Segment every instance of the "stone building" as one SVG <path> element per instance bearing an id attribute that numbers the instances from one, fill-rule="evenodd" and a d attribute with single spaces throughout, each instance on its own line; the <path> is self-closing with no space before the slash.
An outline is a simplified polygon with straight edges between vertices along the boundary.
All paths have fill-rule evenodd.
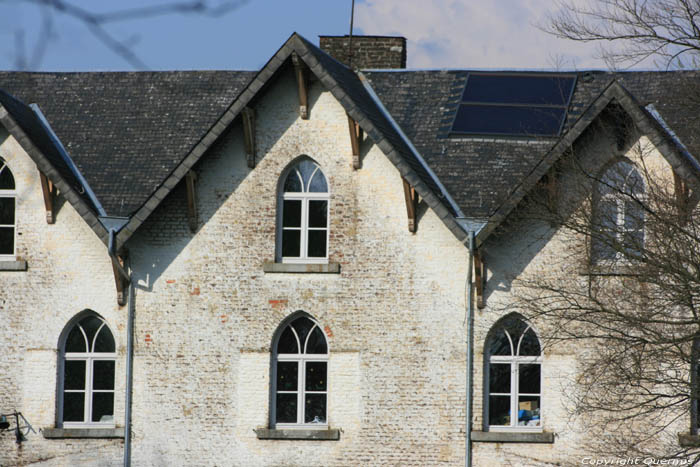
<path id="1" fill-rule="evenodd" d="M 558 248 L 557 234 L 533 250 L 526 231 L 505 222 L 561 156 L 589 133 L 609 106 L 619 106 L 634 120 L 638 139 L 651 146 L 661 169 L 694 183 L 698 164 L 691 156 L 697 140 L 669 94 L 694 72 L 669 73 L 406 71 L 406 40 L 394 37 L 321 37 L 321 49 L 295 33 L 259 71 L 102 73 L 0 73 L 0 267 L 1 413 L 21 412 L 22 442 L 10 430 L 0 433 L 0 465 L 122 465 L 126 456 L 133 465 L 465 465 L 467 394 L 472 393 L 471 450 L 474 465 L 544 465 L 576 460 L 586 428 L 569 424 L 561 382 L 572 378 L 576 353 L 567 348 L 541 348 L 538 333 L 509 306 L 512 281 L 521 274 L 542 269 Z M 467 278 L 473 278 L 474 370 L 468 387 Z M 585 139 L 585 151 L 621 154 L 603 136 Z M 505 331 L 522 346 L 485 351 L 504 340 Z M 493 383 L 503 369 L 513 383 Z M 485 391 L 486 368 L 491 372 L 491 391 Z M 469 233 L 474 233 L 474 253 L 470 258 Z"/>

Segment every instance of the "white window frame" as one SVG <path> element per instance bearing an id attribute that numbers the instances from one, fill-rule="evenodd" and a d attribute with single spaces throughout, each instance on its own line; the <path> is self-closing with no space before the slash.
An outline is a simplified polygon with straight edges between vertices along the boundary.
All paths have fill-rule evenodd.
<path id="1" fill-rule="evenodd" d="M 513 345 L 510 333 L 505 333 L 516 355 L 500 356 L 487 354 L 487 365 L 485 373 L 484 398 L 484 425 L 489 431 L 498 432 L 508 432 L 512 431 L 525 432 L 542 432 L 544 424 L 543 373 L 543 359 L 540 346 L 540 356 L 519 356 L 519 348 L 526 333 L 531 329 L 538 340 L 537 333 L 526 321 L 516 317 L 526 325 L 517 345 Z M 519 393 L 519 368 L 520 364 L 540 364 L 540 393 Z M 519 396 L 539 397 L 539 424 L 535 426 L 526 426 L 518 425 Z M 490 396 L 508 396 L 510 400 L 510 425 L 491 425 L 489 419 Z M 490 393 L 490 368 L 492 364 L 510 364 L 510 393 Z M 502 321 L 498 321 L 495 326 L 500 327 Z"/>
<path id="2" fill-rule="evenodd" d="M 111 393 L 116 396 L 116 341 L 115 345 L 115 352 L 65 352 L 66 341 L 71 331 L 86 315 L 82 315 L 77 319 L 72 320 L 67 327 L 61 343 L 59 372 L 58 411 L 58 424 L 64 428 L 114 428 L 115 424 L 114 406 L 113 411 L 112 422 L 92 422 L 92 394 L 97 393 Z M 112 390 L 93 389 L 93 369 L 95 361 L 110 361 L 115 362 L 115 379 Z M 85 390 L 65 389 L 65 361 L 86 361 Z M 82 422 L 72 421 L 63 421 L 64 416 L 63 397 L 65 393 L 84 393 L 84 417 Z M 104 327 L 114 336 L 105 320 L 96 315 L 92 315 L 104 322 L 96 332 L 90 348 L 94 349 L 95 341 Z M 83 337 L 87 340 L 83 328 L 79 327 Z M 116 405 L 116 397 L 113 398 L 113 404 Z"/>
<path id="3" fill-rule="evenodd" d="M 0 173 L 4 170 L 9 170 L 15 181 L 15 189 L 0 189 L 0 198 L 12 198 L 14 203 L 14 224 L 0 224 L 0 228 L 6 228 L 11 227 L 13 231 L 13 249 L 12 254 L 0 254 L 0 260 L 16 260 L 17 242 L 17 230 L 16 226 L 17 222 L 17 199 L 16 180 L 12 171 L 4 160 L 0 158 Z"/>
<path id="4" fill-rule="evenodd" d="M 643 200 L 646 193 L 646 184 L 643 179 L 636 164 L 626 158 L 621 158 L 607 166 L 601 174 L 599 181 L 597 201 L 595 206 L 596 212 L 595 221 L 599 229 L 602 225 L 601 214 L 605 205 L 615 205 L 616 209 L 616 214 L 614 230 L 614 239 L 611 234 L 611 239 L 622 246 L 629 233 L 634 232 L 638 229 L 625 228 L 625 220 L 627 216 L 626 201 L 632 201 L 628 194 L 629 185 L 628 178 L 626 178 L 622 187 L 616 187 L 611 185 L 605 184 L 604 180 L 609 172 L 621 164 L 630 164 L 642 180 L 643 186 L 642 185 L 643 192 L 641 196 Z M 614 264 L 633 264 L 632 258 L 626 258 L 624 254 L 616 249 L 614 258 L 598 258 L 599 252 L 592 251 L 591 257 L 595 259 L 594 264 L 604 266 L 610 266 Z M 610 193 L 600 194 L 601 189 L 601 185 L 609 186 L 613 191 Z M 645 239 L 645 219 L 642 219 L 642 228 L 643 242 Z M 594 242 L 592 242 L 591 248 L 595 247 Z"/>
<path id="5" fill-rule="evenodd" d="M 270 426 L 275 429 L 327 429 L 329 425 L 329 390 L 330 386 L 329 375 L 330 371 L 329 358 L 329 343 L 323 330 L 318 322 L 306 314 L 302 314 L 284 322 L 280 328 L 275 340 L 273 349 L 270 412 Z M 307 336 L 307 342 L 316 326 L 325 338 L 327 354 L 308 354 L 304 353 L 294 354 L 278 354 L 277 349 L 278 343 L 286 327 L 300 317 L 305 317 L 312 321 L 315 325 L 309 332 Z M 326 394 L 326 423 L 304 423 L 305 409 L 304 399 L 306 394 Z M 289 394 L 297 392 L 297 423 L 276 423 L 276 394 Z M 277 391 L 277 366 L 279 362 L 298 362 L 297 369 L 297 391 Z M 306 363 L 321 362 L 326 363 L 326 391 L 306 391 Z M 292 330 L 300 350 L 305 350 L 306 342 L 300 344 L 296 331 Z"/>
<path id="6" fill-rule="evenodd" d="M 279 212 L 277 234 L 278 241 L 276 247 L 278 252 L 277 256 L 282 263 L 301 264 L 327 264 L 329 256 L 330 228 L 330 183 L 318 164 L 311 159 L 303 158 L 314 163 L 317 167 L 309 178 L 309 184 L 318 171 L 324 176 L 328 190 L 324 193 L 303 191 L 299 192 L 284 192 L 284 185 L 287 178 L 296 168 L 298 161 L 283 173 L 280 182 Z M 325 257 L 308 257 L 308 231 L 318 230 L 326 230 L 326 246 Z M 284 201 L 297 200 L 301 201 L 301 218 L 300 227 L 283 227 Z M 326 201 L 326 227 L 310 227 L 308 223 L 309 201 Z M 300 231 L 300 257 L 283 257 L 283 234 L 285 230 L 295 230 Z M 308 187 L 302 185 L 302 189 L 306 190 Z"/>

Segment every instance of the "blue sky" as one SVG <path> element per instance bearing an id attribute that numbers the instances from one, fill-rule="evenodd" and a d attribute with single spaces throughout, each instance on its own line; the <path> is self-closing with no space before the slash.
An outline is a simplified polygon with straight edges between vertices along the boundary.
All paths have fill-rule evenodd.
<path id="1" fill-rule="evenodd" d="M 403 34 L 408 40 L 409 68 L 604 68 L 603 63 L 594 58 L 595 46 L 557 40 L 535 27 L 546 22 L 549 1 L 533 0 L 356 0 L 355 34 Z M 149 69 L 162 70 L 187 69 L 258 69 L 295 30 L 317 44 L 320 34 L 342 35 L 348 33 L 351 0 L 239 0 L 239 6 L 225 15 L 216 18 L 195 14 L 175 14 L 116 22 L 105 25 L 105 30 L 119 41 L 126 41 L 137 56 Z M 33 64 L 31 69 L 59 71 L 112 70 L 133 70 L 133 66 L 101 43 L 82 22 L 54 10 L 43 10 L 31 1 L 0 0 L 0 69 L 15 69 L 19 36 L 23 39 L 29 62 L 47 19 L 51 24 L 51 34 L 41 61 Z M 161 5 L 169 0 L 64 0 L 94 12 L 133 7 Z M 208 0 L 215 7 L 224 0 Z"/>

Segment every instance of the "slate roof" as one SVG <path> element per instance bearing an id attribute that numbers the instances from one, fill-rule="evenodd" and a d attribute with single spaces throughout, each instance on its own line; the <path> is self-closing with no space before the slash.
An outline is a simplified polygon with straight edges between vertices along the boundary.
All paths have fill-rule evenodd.
<path id="1" fill-rule="evenodd" d="M 556 157 L 555 149 L 571 142 L 567 137 L 522 137 L 510 138 L 450 136 L 450 126 L 470 70 L 409 71 L 402 70 L 354 72 L 295 33 L 259 72 L 241 71 L 39 73 L 0 72 L 0 102 L 67 183 L 75 187 L 82 173 L 109 216 L 131 217 L 119 238 L 122 245 L 247 104 L 295 51 L 416 189 L 459 239 L 466 234 L 454 220 L 461 215 L 471 219 L 494 219 L 505 216 L 522 191 L 544 170 L 543 161 Z M 670 141 L 687 153 L 700 154 L 700 112 L 691 111 L 700 103 L 689 102 L 688 95 L 677 90 L 700 85 L 700 71 L 611 73 L 598 71 L 579 71 L 564 130 L 582 131 L 582 115 L 598 115 L 589 111 L 594 105 L 601 106 L 602 94 L 627 99 L 639 116 L 654 122 L 653 132 L 673 130 Z M 71 158 L 66 162 L 27 104 L 37 103 Z M 80 172 L 77 178 L 70 165 L 71 159 Z M 94 211 L 95 207 L 85 199 L 83 204 Z M 611 92 L 611 83 L 618 87 Z"/>
<path id="2" fill-rule="evenodd" d="M 486 219 L 493 215 L 556 142 L 558 138 L 544 137 L 512 138 L 474 137 L 451 137 L 448 132 L 470 70 L 403 71 L 364 71 L 378 96 L 459 205 L 467 217 Z M 700 102 L 689 104 L 687 95 L 677 91 L 695 85 L 700 92 L 700 71 L 662 72 L 631 72 L 613 73 L 597 71 L 577 72 L 577 82 L 565 125 L 565 131 L 574 124 L 585 109 L 595 101 L 614 79 L 644 106 L 651 102 L 692 154 L 700 154 L 700 113 L 691 111 L 700 107 Z"/>
<path id="3" fill-rule="evenodd" d="M 110 216 L 129 216 L 141 206 L 220 116 L 255 74 L 249 71 L 181 71 L 177 72 L 94 72 L 72 73 L 34 73 L 0 72 L 0 88 L 26 104 L 37 103 L 58 137 Z"/>

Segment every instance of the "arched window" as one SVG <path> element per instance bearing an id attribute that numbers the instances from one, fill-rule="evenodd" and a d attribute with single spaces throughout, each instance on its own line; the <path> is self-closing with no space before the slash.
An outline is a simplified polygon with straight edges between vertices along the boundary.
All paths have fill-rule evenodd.
<path id="1" fill-rule="evenodd" d="M 535 332 L 526 322 L 516 315 L 509 315 L 497 322 L 491 330 L 487 339 L 485 353 L 486 370 L 485 393 L 486 419 L 489 430 L 541 430 L 541 367 L 542 361 L 540 344 Z"/>
<path id="2" fill-rule="evenodd" d="M 60 344 L 59 385 L 59 422 L 63 427 L 80 426 L 114 426 L 115 351 L 115 343 L 112 333 L 103 319 L 93 313 L 86 313 L 71 322 L 64 331 Z"/>
<path id="3" fill-rule="evenodd" d="M 273 377 L 271 417 L 271 425 L 276 428 L 313 427 L 327 427 L 328 363 L 328 347 L 325 335 L 318 324 L 306 314 L 301 314 L 284 325 L 279 331 L 273 343 L 272 373 Z"/>
<path id="4" fill-rule="evenodd" d="M 0 158 L 0 259 L 14 259 L 15 253 L 15 202 L 16 198 L 15 181 L 11 171 L 4 161 Z"/>
<path id="5" fill-rule="evenodd" d="M 329 190 L 326 178 L 318 165 L 310 159 L 304 158 L 288 169 L 284 175 L 284 181 L 281 185 L 281 212 L 279 217 L 278 236 L 278 261 L 287 262 L 310 263 L 322 263 L 327 261 L 328 253 L 328 232 Z"/>
<path id="6" fill-rule="evenodd" d="M 621 159 L 608 167 L 603 173 L 598 184 L 597 197 L 595 201 L 593 224 L 592 259 L 596 262 L 618 260 L 625 257 L 629 257 L 642 250 L 644 242 L 644 210 L 640 203 L 645 193 L 645 186 L 643 178 L 634 164 L 626 159 Z"/>

